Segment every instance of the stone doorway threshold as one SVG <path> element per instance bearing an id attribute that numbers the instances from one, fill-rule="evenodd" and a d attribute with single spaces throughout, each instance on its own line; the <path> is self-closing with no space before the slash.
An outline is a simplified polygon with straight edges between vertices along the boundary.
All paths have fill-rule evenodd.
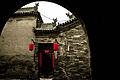
<path id="1" fill-rule="evenodd" d="M 54 80 L 51 78 L 40 78 L 40 80 Z"/>

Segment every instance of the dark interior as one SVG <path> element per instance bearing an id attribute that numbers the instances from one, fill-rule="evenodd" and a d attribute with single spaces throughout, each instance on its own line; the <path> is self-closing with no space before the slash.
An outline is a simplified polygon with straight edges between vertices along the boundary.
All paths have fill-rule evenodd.
<path id="1" fill-rule="evenodd" d="M 42 54 L 42 62 L 41 60 L 42 64 L 42 65 L 41 69 L 39 64 L 39 75 L 41 73 L 46 75 L 50 75 L 53 74 L 52 58 L 53 48 L 53 43 L 39 43 L 38 57 L 38 63 L 40 61 L 40 57 L 39 56 L 41 52 Z M 45 50 L 49 50 L 49 53 L 45 53 Z"/>
<path id="2" fill-rule="evenodd" d="M 53 43 L 39 43 L 39 48 L 38 52 L 44 52 L 45 50 L 49 50 L 52 54 L 53 52 Z"/>

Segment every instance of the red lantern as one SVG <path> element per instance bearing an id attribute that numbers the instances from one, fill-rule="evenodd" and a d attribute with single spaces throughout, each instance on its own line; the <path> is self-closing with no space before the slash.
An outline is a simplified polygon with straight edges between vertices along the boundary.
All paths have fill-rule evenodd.
<path id="1" fill-rule="evenodd" d="M 55 43 L 53 45 L 53 50 L 58 50 L 58 45 L 59 44 Z"/>
<path id="2" fill-rule="evenodd" d="M 31 50 L 32 52 L 34 45 L 35 44 L 29 44 L 29 50 Z"/>

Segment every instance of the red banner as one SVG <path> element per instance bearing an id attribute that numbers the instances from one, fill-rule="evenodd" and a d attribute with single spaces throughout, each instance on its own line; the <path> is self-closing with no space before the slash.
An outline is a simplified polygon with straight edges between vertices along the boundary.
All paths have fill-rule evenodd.
<path id="1" fill-rule="evenodd" d="M 40 69 L 42 66 L 42 53 L 40 53 L 39 58 Z"/>
<path id="2" fill-rule="evenodd" d="M 49 50 L 45 50 L 45 53 L 49 53 Z"/>
<path id="3" fill-rule="evenodd" d="M 52 58 L 53 68 L 54 70 L 54 53 L 52 53 Z"/>

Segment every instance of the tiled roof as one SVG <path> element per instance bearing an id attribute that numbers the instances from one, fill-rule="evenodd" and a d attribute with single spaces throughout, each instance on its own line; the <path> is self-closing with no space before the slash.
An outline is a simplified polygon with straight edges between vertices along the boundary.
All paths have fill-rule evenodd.
<path id="1" fill-rule="evenodd" d="M 52 26 L 54 25 L 51 23 L 42 23 L 40 27 L 41 28 L 36 28 L 36 30 L 54 30 L 56 28 Z"/>
<path id="2" fill-rule="evenodd" d="M 40 29 L 43 30 L 53 30 L 53 28 L 54 28 L 52 23 L 44 23 L 42 24 Z"/>
<path id="3" fill-rule="evenodd" d="M 57 29 L 61 32 L 67 31 L 70 30 L 70 29 L 75 27 L 76 26 L 80 25 L 81 24 L 79 20 L 76 18 L 73 19 L 68 21 L 64 23 L 57 25 L 56 28 Z"/>
<path id="4" fill-rule="evenodd" d="M 28 7 L 26 8 L 21 8 L 16 11 L 15 14 L 24 13 L 30 13 L 35 12 L 35 8 L 33 7 Z"/>
<path id="5" fill-rule="evenodd" d="M 62 24 L 60 24 L 55 27 L 53 27 L 52 23 L 50 23 L 44 24 L 46 23 L 42 24 L 41 28 L 35 28 L 35 30 L 34 30 L 37 35 L 38 33 L 38 35 L 42 33 L 59 33 L 70 30 L 70 29 L 75 27 L 76 26 L 80 25 L 81 24 L 79 20 L 76 18 L 74 19 L 73 19 Z"/>
<path id="6" fill-rule="evenodd" d="M 34 4 L 36 5 L 32 7 L 21 8 L 16 11 L 11 17 L 15 17 L 26 16 L 35 16 L 40 17 L 40 15 L 38 11 L 38 5 Z"/>
<path id="7" fill-rule="evenodd" d="M 73 18 L 75 19 L 72 19 L 61 24 L 56 25 L 58 26 L 65 26 L 74 22 L 77 21 L 77 18 Z"/>

